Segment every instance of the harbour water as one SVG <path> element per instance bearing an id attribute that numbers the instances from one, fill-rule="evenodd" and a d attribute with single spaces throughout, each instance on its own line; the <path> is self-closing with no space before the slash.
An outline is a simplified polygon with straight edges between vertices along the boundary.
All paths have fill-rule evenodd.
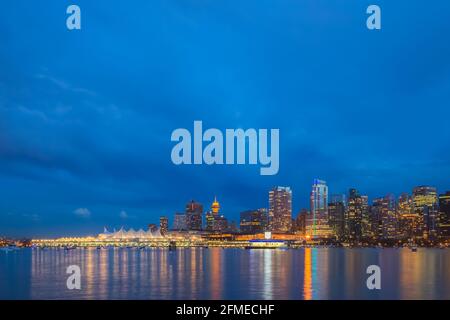
<path id="1" fill-rule="evenodd" d="M 308 299 L 450 299 L 450 249 L 420 248 L 416 253 L 406 248 L 320 248 L 243 250 L 245 249 L 194 248 L 171 251 L 167 249 L 111 248 L 98 249 L 94 248 L 72 250 L 54 249 L 25 249 L 8 252 L 0 252 L 0 299 Z M 373 264 L 381 266 L 381 290 L 368 290 L 366 268 Z M 78 265 L 81 270 L 81 290 L 67 290 L 66 281 L 69 276 L 66 272 L 69 265 Z"/>

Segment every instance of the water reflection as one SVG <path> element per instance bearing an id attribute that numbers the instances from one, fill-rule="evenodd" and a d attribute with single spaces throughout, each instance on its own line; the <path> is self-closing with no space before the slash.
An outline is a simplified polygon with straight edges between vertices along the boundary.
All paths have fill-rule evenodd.
<path id="1" fill-rule="evenodd" d="M 407 249 L 344 249 L 310 248 L 295 250 L 250 250 L 211 248 L 180 249 L 173 252 L 163 249 L 93 249 L 53 250 L 22 250 L 8 255 L 0 254 L 0 298 L 7 299 L 291 299 L 450 299 L 450 250 L 422 249 L 415 253 Z M 369 264 L 379 264 L 382 271 L 382 290 L 368 290 L 365 284 L 367 278 L 366 269 Z M 82 290 L 67 290 L 67 266 L 76 264 L 80 266 L 82 273 Z"/>
<path id="2" fill-rule="evenodd" d="M 311 253 L 312 249 L 307 247 L 304 251 L 304 271 L 303 292 L 303 296 L 305 300 L 311 300 L 312 298 L 312 262 Z"/>
<path id="3" fill-rule="evenodd" d="M 263 267 L 264 265 L 263 274 L 263 299 L 265 299 L 269 300 L 273 299 L 272 277 L 272 271 L 273 271 L 272 267 L 273 257 L 273 250 L 266 250 L 264 251 L 263 252 Z"/>

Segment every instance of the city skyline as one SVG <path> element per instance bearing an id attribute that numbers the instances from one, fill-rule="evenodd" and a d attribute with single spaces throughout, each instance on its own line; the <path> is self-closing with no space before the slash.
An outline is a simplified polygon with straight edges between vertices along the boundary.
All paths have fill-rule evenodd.
<path id="1" fill-rule="evenodd" d="M 348 228 L 348 223 L 352 223 L 351 217 L 355 212 L 351 213 L 355 197 L 362 197 L 363 202 L 367 207 L 367 218 L 360 212 L 359 238 L 365 232 L 365 236 L 377 236 L 384 238 L 396 237 L 396 234 L 388 235 L 384 234 L 385 228 L 381 231 L 364 231 L 364 223 L 369 224 L 365 219 L 372 219 L 378 206 L 385 207 L 384 201 L 388 201 L 387 206 L 394 211 L 396 228 L 400 229 L 400 216 L 413 213 L 420 210 L 418 214 L 422 219 L 424 207 L 429 204 L 430 199 L 428 195 L 430 191 L 436 205 L 435 222 L 440 214 L 439 207 L 441 199 L 450 199 L 450 190 L 440 191 L 432 186 L 414 186 L 410 192 L 403 192 L 398 195 L 388 192 L 383 197 L 375 197 L 371 199 L 355 188 L 349 188 L 347 193 L 329 193 L 327 181 L 315 178 L 312 183 L 312 190 L 310 194 L 310 206 L 296 211 L 292 209 L 293 191 L 288 187 L 276 186 L 268 190 L 268 205 L 260 207 L 250 207 L 237 213 L 236 220 L 233 214 L 225 214 L 221 211 L 221 205 L 215 195 L 210 207 L 191 198 L 186 204 L 184 213 L 180 210 L 170 214 L 160 214 L 157 221 L 147 221 L 148 229 L 161 227 L 164 235 L 168 230 L 177 231 L 188 231 L 241 232 L 242 214 L 253 215 L 264 209 L 266 217 L 265 226 L 260 228 L 260 232 L 269 231 L 284 233 L 291 233 L 297 228 L 296 221 L 302 214 L 306 214 L 304 225 L 304 234 L 328 237 L 336 237 L 339 233 L 336 229 L 339 218 L 330 215 L 330 211 L 336 213 L 334 205 L 341 202 L 343 206 L 342 218 L 343 228 Z M 119 226 L 102 226 L 105 228 L 120 229 L 142 229 L 142 225 L 127 226 L 123 224 Z M 218 217 L 225 223 L 218 228 L 214 227 L 214 217 Z M 316 209 L 319 202 L 324 211 L 317 215 Z M 450 217 L 446 217 L 445 225 L 450 225 Z M 450 200 L 447 200 L 445 210 L 448 211 Z M 437 227 L 434 226 L 435 232 L 437 236 Z M 388 223 L 384 221 L 385 217 L 383 217 L 383 225 Z M 230 229 L 233 223 L 234 230 Z M 288 199 L 283 198 L 288 194 Z M 377 232 L 383 232 L 378 236 Z M 419 235 L 422 236 L 422 229 Z M 277 209 L 279 213 L 274 213 Z M 87 234 L 77 234 L 81 236 Z M 277 195 L 281 192 L 281 196 Z M 183 226 L 179 226 L 180 222 Z M 57 236 L 65 236 L 61 234 Z"/>

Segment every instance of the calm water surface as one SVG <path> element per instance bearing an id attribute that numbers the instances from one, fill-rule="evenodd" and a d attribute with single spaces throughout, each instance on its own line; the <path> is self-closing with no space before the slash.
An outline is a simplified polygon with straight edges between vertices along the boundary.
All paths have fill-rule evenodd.
<path id="1" fill-rule="evenodd" d="M 98 249 L 92 248 L 66 251 L 55 249 L 38 250 L 28 249 L 12 252 L 0 252 L 0 299 L 450 299 L 450 249 L 420 249 L 415 253 L 407 249 L 372 249 L 312 248 L 293 250 L 253 250 L 209 248 L 178 249 L 172 252 L 165 249 Z M 366 287 L 366 267 L 372 264 L 380 265 L 382 273 L 382 289 L 370 291 Z M 82 273 L 82 290 L 68 290 L 66 286 L 66 268 L 70 265 L 79 265 Z"/>

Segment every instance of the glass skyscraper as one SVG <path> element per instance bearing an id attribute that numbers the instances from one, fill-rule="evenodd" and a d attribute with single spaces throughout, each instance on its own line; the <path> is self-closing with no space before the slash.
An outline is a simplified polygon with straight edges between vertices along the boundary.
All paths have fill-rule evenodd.
<path id="1" fill-rule="evenodd" d="M 310 216 L 307 220 L 307 234 L 313 237 L 330 237 L 332 234 L 332 230 L 329 225 L 328 216 L 328 187 L 325 181 L 317 179 L 314 179 L 310 196 Z"/>

